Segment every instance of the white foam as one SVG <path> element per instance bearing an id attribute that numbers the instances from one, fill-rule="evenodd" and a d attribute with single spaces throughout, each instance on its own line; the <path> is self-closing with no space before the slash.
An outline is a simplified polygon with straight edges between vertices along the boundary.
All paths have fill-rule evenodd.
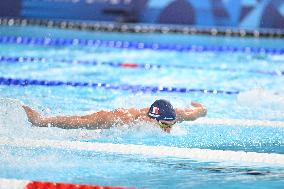
<path id="1" fill-rule="evenodd" d="M 20 101 L 12 99 L 4 98 L 6 99 L 2 98 L 0 100 L 0 125 L 8 124 L 13 125 L 25 122 L 27 121 L 27 117 L 25 112 Z M 6 119 L 9 118 L 11 119 Z"/>
<path id="2" fill-rule="evenodd" d="M 189 124 L 198 125 L 215 125 L 213 126 L 217 125 L 236 126 L 253 127 L 257 126 L 270 127 L 283 127 L 284 129 L 284 121 L 278 121 L 260 120 L 242 119 L 234 119 L 210 118 L 201 118 L 194 121 L 188 122 Z"/>
<path id="3" fill-rule="evenodd" d="M 0 189 L 22 189 L 26 188 L 26 187 L 29 182 L 29 181 L 22 180 L 8 179 L 1 178 L 0 181 Z"/>
<path id="4" fill-rule="evenodd" d="M 262 108 L 260 107 L 273 109 L 280 110 L 284 111 L 284 96 L 279 95 L 281 94 L 274 93 L 274 92 L 259 88 L 255 89 L 240 93 L 237 97 L 237 101 L 239 105 L 253 107 Z"/>
<path id="5" fill-rule="evenodd" d="M 185 148 L 172 147 L 166 146 L 152 146 L 140 145 L 124 144 L 102 143 L 81 142 L 75 141 L 44 140 L 20 139 L 16 139 L 4 137 L 0 137 L 0 145 L 7 145 L 11 146 L 33 148 L 37 147 L 42 148 L 48 147 L 51 148 L 66 149 L 83 151 L 90 151 L 108 153 L 128 154 L 132 154 L 159 157 L 165 157 L 186 158 L 201 161 L 210 162 L 214 161 L 221 162 L 231 162 L 252 163 L 271 164 L 284 166 L 284 154 L 263 153 L 236 151 L 211 150 L 209 149 Z"/>
<path id="6" fill-rule="evenodd" d="M 9 135 L 13 135 L 17 133 L 21 128 L 28 127 L 29 124 L 27 116 L 24 110 L 20 101 L 12 99 L 10 99 L 4 98 L 0 99 L 0 128 L 1 134 Z"/>
<path id="7" fill-rule="evenodd" d="M 0 99 L 0 136 L 13 137 L 27 137 L 35 139 L 48 138 L 46 139 L 70 140 L 89 139 L 98 137 L 101 130 L 97 130 L 75 129 L 63 129 L 52 127 L 33 127 L 29 121 L 28 123 L 28 119 L 24 109 L 22 107 L 22 103 L 17 100 L 5 98 L 6 99 Z"/>

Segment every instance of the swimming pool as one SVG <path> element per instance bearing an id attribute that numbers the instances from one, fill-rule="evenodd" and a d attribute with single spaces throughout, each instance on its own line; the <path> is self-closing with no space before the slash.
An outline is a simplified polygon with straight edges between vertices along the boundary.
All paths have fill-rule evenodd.
<path id="1" fill-rule="evenodd" d="M 4 106 L 5 100 L 2 100 L 1 109 L 5 109 L 5 114 L 1 113 L 0 178 L 27 180 L 34 180 L 105 185 L 141 188 L 282 188 L 284 173 L 283 165 L 284 141 L 284 99 L 283 95 L 284 71 L 283 39 L 257 38 L 249 38 L 197 35 L 141 33 L 92 32 L 68 30 L 40 27 L 0 26 L 0 99 L 18 99 L 47 115 L 76 114 L 85 114 L 104 109 L 110 110 L 120 107 L 148 107 L 155 99 L 162 98 L 170 100 L 176 108 L 189 106 L 192 100 L 201 102 L 207 106 L 208 114 L 205 120 L 198 122 L 187 122 L 177 125 L 171 134 L 167 134 L 144 123 L 103 130 L 66 130 L 55 128 L 36 128 L 30 126 L 16 102 Z M 197 148 L 195 157 L 187 150 Z M 15 118 L 14 111 L 19 115 Z"/>

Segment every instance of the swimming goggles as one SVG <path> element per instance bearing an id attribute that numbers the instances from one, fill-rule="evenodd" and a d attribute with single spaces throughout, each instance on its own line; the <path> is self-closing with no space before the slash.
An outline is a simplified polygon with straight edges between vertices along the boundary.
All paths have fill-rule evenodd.
<path id="1" fill-rule="evenodd" d="M 160 128 L 164 129 L 171 128 L 176 122 L 171 123 L 167 123 L 159 121 L 158 121 Z"/>

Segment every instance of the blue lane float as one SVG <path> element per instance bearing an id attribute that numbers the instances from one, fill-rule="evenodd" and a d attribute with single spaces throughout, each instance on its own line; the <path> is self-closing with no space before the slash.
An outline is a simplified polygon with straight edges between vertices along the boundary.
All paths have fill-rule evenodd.
<path id="1" fill-rule="evenodd" d="M 76 64 L 95 65 L 93 66 L 102 65 L 106 65 L 112 67 L 118 67 L 136 69 L 154 70 L 159 69 L 175 68 L 178 69 L 199 70 L 206 70 L 206 71 L 210 70 L 217 71 L 238 72 L 245 72 L 249 73 L 266 75 L 275 76 L 284 76 L 284 71 L 280 70 L 274 71 L 269 71 L 250 69 L 235 69 L 231 68 L 213 67 L 209 67 L 205 68 L 197 66 L 179 65 L 170 65 L 148 64 L 140 64 L 123 62 L 119 62 L 105 61 L 99 62 L 95 60 L 71 60 L 55 58 L 34 57 L 20 56 L 15 57 L 5 56 L 0 56 L 0 62 L 16 63 L 20 63 L 25 62 L 25 63 L 34 62 L 60 62 L 70 64 Z"/>
<path id="2" fill-rule="evenodd" d="M 0 85 L 13 86 L 42 86 L 51 87 L 62 86 L 81 87 L 85 87 L 100 88 L 112 90 L 122 90 L 131 92 L 136 93 L 140 92 L 145 93 L 156 93 L 160 92 L 167 93 L 192 93 L 215 94 L 219 94 L 234 95 L 239 94 L 239 91 L 227 91 L 223 90 L 201 89 L 194 89 L 184 88 L 172 87 L 156 86 L 152 86 L 130 85 L 126 84 L 118 85 L 114 85 L 106 83 L 85 82 L 67 81 L 44 80 L 29 79 L 15 78 L 10 78 L 0 77 Z"/>
<path id="3" fill-rule="evenodd" d="M 175 44 L 171 45 L 154 43 L 131 42 L 125 41 L 114 41 L 102 40 L 80 39 L 51 38 L 37 37 L 32 37 L 10 36 L 0 36 L 0 44 L 10 44 L 33 45 L 56 46 L 80 46 L 101 47 L 125 49 L 146 50 L 144 49 L 163 51 L 161 50 L 184 52 L 227 52 L 234 53 L 236 52 L 241 53 L 264 54 L 280 55 L 284 54 L 284 48 L 270 48 L 248 47 L 242 47 L 220 46 L 184 45 Z"/>

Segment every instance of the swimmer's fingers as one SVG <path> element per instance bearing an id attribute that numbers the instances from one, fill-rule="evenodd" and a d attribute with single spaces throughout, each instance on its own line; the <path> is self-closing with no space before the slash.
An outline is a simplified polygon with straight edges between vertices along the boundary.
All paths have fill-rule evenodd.
<path id="1" fill-rule="evenodd" d="M 192 101 L 191 104 L 193 107 L 202 107 L 204 106 L 200 103 Z"/>
<path id="2" fill-rule="evenodd" d="M 21 106 L 23 107 L 27 114 L 33 114 L 34 110 L 31 108 L 25 105 Z"/>
<path id="3" fill-rule="evenodd" d="M 202 117 L 207 115 L 207 108 L 203 105 L 201 103 L 195 102 L 191 102 L 191 104 L 194 108 L 193 110 L 198 113 L 195 114 L 198 114 L 199 117 Z"/>
<path id="4" fill-rule="evenodd" d="M 38 122 L 37 121 L 39 118 L 40 120 L 41 115 L 37 112 L 31 108 L 27 106 L 23 105 L 22 107 L 23 107 L 28 117 L 28 120 L 32 123 Z"/>

